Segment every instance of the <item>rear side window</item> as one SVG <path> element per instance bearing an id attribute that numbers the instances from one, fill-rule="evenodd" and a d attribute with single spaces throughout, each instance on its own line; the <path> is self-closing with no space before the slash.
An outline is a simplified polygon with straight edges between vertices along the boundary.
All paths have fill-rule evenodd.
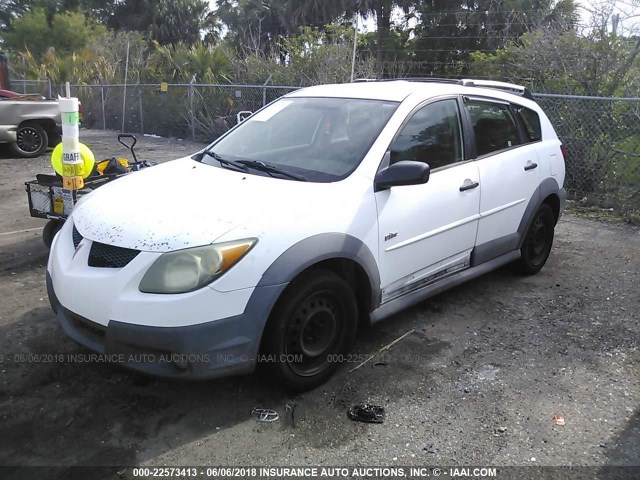
<path id="1" fill-rule="evenodd" d="M 516 106 L 515 109 L 516 113 L 520 118 L 524 126 L 528 142 L 534 142 L 542 140 L 541 127 L 539 116 L 535 111 L 524 107 Z"/>
<path id="2" fill-rule="evenodd" d="M 466 103 L 472 122 L 476 138 L 477 154 L 479 156 L 489 154 L 493 152 L 510 148 L 521 144 L 517 124 L 509 106 L 510 105 L 473 100 L 466 101 Z"/>

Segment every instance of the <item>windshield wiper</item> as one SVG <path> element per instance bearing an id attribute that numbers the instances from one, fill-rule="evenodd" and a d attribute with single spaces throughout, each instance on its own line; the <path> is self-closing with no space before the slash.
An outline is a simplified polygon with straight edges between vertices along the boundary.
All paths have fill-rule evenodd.
<path id="1" fill-rule="evenodd" d="M 238 163 L 256 170 L 262 171 L 271 174 L 278 174 L 289 178 L 298 181 L 308 182 L 309 181 L 305 176 L 289 172 L 279 168 L 270 164 L 267 164 L 261 161 L 245 160 L 239 160 Z"/>
<path id="2" fill-rule="evenodd" d="M 204 156 L 207 155 L 218 161 L 221 164 L 227 166 L 231 166 L 244 172 L 248 171 L 248 167 L 241 163 L 236 161 L 223 158 L 212 150 L 205 150 L 201 152 L 196 154 L 191 158 L 199 162 L 203 160 Z"/>

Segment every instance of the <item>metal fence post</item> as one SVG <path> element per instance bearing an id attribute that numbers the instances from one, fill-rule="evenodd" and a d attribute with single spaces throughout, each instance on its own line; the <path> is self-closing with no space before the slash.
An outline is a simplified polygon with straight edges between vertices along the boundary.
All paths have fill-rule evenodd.
<path id="1" fill-rule="evenodd" d="M 52 98 L 52 84 L 51 79 L 49 79 L 47 80 L 48 84 L 48 98 Z"/>
<path id="2" fill-rule="evenodd" d="M 106 130 L 106 123 L 105 106 L 104 85 L 100 84 L 101 98 L 101 108 L 102 116 L 103 130 Z"/>
<path id="3" fill-rule="evenodd" d="M 194 77 L 189 85 L 189 89 L 188 94 L 189 94 L 190 110 L 191 135 L 191 139 L 195 141 L 195 122 L 194 99 L 194 86 L 193 86 L 195 79 L 195 75 Z"/>
<path id="4" fill-rule="evenodd" d="M 142 92 L 140 87 L 138 87 L 139 106 L 140 118 L 140 134 L 144 136 L 144 128 L 143 111 Z"/>
<path id="5" fill-rule="evenodd" d="M 269 83 L 270 82 L 273 75 L 272 73 L 267 79 L 263 85 L 263 100 L 262 104 L 263 108 L 265 106 L 267 102 L 265 101 L 267 100 L 266 95 L 267 88 L 266 87 Z"/>

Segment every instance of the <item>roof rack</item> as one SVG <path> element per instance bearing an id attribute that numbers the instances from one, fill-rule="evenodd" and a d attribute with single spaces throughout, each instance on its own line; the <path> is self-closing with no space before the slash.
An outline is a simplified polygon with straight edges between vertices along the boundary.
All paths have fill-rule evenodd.
<path id="1" fill-rule="evenodd" d="M 380 82 L 403 81 L 415 82 L 438 83 L 444 83 L 462 85 L 462 80 L 458 79 L 445 78 L 431 77 L 407 77 L 403 78 L 397 78 L 375 79 L 369 79 L 367 78 L 354 80 L 354 83 L 369 82 Z"/>
<path id="2" fill-rule="evenodd" d="M 510 83 L 490 80 L 467 79 L 463 79 L 461 84 L 465 86 L 474 87 L 481 87 L 507 91 L 507 92 L 522 96 L 529 99 L 533 99 L 531 92 L 526 87 Z"/>
<path id="3" fill-rule="evenodd" d="M 429 77 L 409 77 L 405 78 L 375 79 L 360 79 L 354 80 L 354 83 L 367 82 L 385 82 L 403 80 L 401 81 L 435 83 L 442 83 L 453 84 L 470 87 L 478 87 L 495 89 L 504 91 L 521 96 L 525 98 L 533 100 L 532 94 L 526 87 L 510 83 L 497 81 L 476 79 L 458 79 Z"/>

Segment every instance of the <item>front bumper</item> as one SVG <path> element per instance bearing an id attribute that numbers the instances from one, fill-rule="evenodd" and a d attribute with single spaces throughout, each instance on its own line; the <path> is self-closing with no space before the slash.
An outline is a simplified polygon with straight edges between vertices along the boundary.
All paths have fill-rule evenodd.
<path id="1" fill-rule="evenodd" d="M 156 376 L 172 378 L 202 379 L 249 373 L 255 369 L 260 341 L 269 311 L 286 285 L 262 287 L 256 289 L 244 313 L 236 316 L 194 325 L 175 327 L 156 327 L 113 321 L 104 326 L 76 314 L 61 305 L 54 290 L 50 274 L 46 274 L 47 290 L 51 306 L 65 332 L 77 343 L 99 354 L 109 361 L 130 369 Z"/>

